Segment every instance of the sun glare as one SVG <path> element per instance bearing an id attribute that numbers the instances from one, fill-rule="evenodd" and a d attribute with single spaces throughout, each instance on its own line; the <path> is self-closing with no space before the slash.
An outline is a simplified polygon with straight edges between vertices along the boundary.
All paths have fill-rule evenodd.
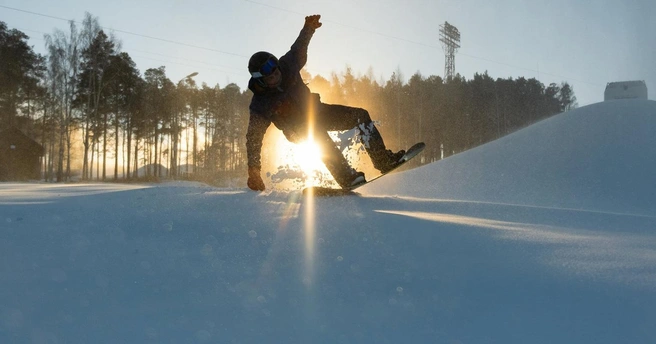
<path id="1" fill-rule="evenodd" d="M 292 143 L 286 140 L 282 134 L 276 140 L 275 146 L 276 148 L 276 155 L 273 160 L 274 173 L 278 173 L 282 170 L 285 172 L 279 174 L 291 178 L 304 179 L 303 184 L 306 186 L 319 185 L 326 180 L 326 177 L 330 178 L 330 174 L 321 159 L 321 151 L 318 145 L 314 142 L 310 140 L 304 141 L 297 144 Z M 286 187 L 290 186 L 283 182 L 281 186 Z"/>
<path id="2" fill-rule="evenodd" d="M 293 155 L 294 163 L 298 165 L 302 170 L 302 171 L 308 175 L 311 175 L 325 168 L 321 160 L 321 151 L 319 147 L 315 142 L 311 141 L 305 141 L 297 145 Z"/>
<path id="3" fill-rule="evenodd" d="M 333 178 L 321 159 L 322 153 L 319 145 L 311 139 L 295 144 L 288 141 L 282 133 L 274 130 L 267 133 L 267 146 L 273 147 L 273 154 L 269 155 L 264 167 L 266 171 L 271 173 L 273 183 L 276 188 L 285 190 L 313 186 L 338 187 Z M 367 174 L 375 175 L 376 171 L 359 143 L 353 144 L 354 131 L 340 133 L 330 132 L 331 136 L 335 142 L 339 143 L 340 150 L 344 150 L 345 157 L 352 167 Z M 344 146 L 344 142 L 349 146 Z"/>

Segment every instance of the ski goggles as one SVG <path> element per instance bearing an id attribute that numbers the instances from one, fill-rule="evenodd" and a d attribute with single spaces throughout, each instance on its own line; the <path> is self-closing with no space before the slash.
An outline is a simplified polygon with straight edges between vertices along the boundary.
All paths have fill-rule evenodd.
<path id="1" fill-rule="evenodd" d="M 278 62 L 276 58 L 271 57 L 259 68 L 261 69 L 257 72 L 253 72 L 251 73 L 252 77 L 257 78 L 265 77 L 270 75 L 274 73 L 278 67 Z"/>

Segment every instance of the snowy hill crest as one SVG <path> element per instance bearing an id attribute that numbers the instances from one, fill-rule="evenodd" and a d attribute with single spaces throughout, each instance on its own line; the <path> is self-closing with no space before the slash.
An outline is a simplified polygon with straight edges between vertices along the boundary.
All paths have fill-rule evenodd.
<path id="1" fill-rule="evenodd" d="M 656 203 L 651 202 L 656 191 L 656 102 L 645 100 L 622 100 L 594 104 L 557 115 L 495 141 L 424 167 L 394 176 L 386 177 L 386 182 L 373 184 L 362 189 L 365 194 L 378 195 L 384 194 L 443 199 L 470 200 L 555 207 L 580 208 L 603 211 L 619 211 L 631 213 L 656 214 Z"/>

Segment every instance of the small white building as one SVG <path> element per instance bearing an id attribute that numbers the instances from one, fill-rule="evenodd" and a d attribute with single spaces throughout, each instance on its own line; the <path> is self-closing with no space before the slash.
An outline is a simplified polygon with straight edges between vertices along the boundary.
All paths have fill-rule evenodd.
<path id="1" fill-rule="evenodd" d="M 645 82 L 641 80 L 642 81 L 630 81 L 612 82 L 608 83 L 605 89 L 604 96 L 604 101 L 612 100 L 617 99 L 648 99 L 648 94 L 647 87 Z"/>

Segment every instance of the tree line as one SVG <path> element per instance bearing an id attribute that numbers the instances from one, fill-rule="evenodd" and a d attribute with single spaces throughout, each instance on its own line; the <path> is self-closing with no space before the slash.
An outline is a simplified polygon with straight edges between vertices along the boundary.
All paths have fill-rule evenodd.
<path id="1" fill-rule="evenodd" d="M 577 101 L 572 87 L 567 83 L 545 85 L 533 78 L 501 78 L 493 79 L 487 72 L 475 74 L 471 81 L 458 74 L 446 80 L 438 76 L 423 77 L 418 71 L 406 82 L 401 71 L 395 71 L 389 80 L 376 81 L 372 72 L 356 77 L 348 66 L 341 75 L 333 74 L 330 81 L 320 76 L 315 76 L 308 85 L 313 89 L 323 90 L 322 100 L 367 108 L 374 119 L 380 121 L 380 129 L 386 139 L 393 147 L 406 148 L 417 142 L 424 141 L 427 145 L 422 163 L 432 162 L 494 140 L 541 120 L 576 107 Z"/>
<path id="2" fill-rule="evenodd" d="M 11 126 L 17 127 L 40 143 L 46 150 L 43 169 L 44 178 L 48 181 L 67 181 L 77 173 L 84 180 L 94 179 L 107 180 L 167 177 L 177 177 L 180 172 L 197 174 L 206 178 L 235 172 L 244 165 L 245 129 L 247 124 L 249 95 L 233 83 L 223 87 L 196 84 L 191 75 L 175 83 L 167 77 L 165 67 L 151 68 L 141 74 L 128 53 L 120 51 L 120 42 L 113 36 L 109 36 L 101 29 L 97 18 L 87 13 L 80 28 L 71 21 L 67 31 L 56 30 L 45 37 L 47 53 L 45 57 L 34 53 L 27 43 L 28 36 L 16 29 L 10 30 L 5 23 L 0 22 L 0 56 L 3 62 L 0 66 L 0 129 Z M 168 167 L 164 173 L 162 166 Z"/>
<path id="3" fill-rule="evenodd" d="M 229 178 L 242 177 L 246 171 L 245 138 L 251 93 L 234 84 L 219 86 L 197 85 L 192 74 L 174 83 L 167 77 L 165 67 L 147 69 L 142 75 L 128 53 L 121 51 L 120 40 L 102 30 L 97 18 L 87 13 L 80 28 L 71 21 L 67 31 L 57 30 L 46 36 L 46 56 L 37 55 L 27 43 L 27 35 L 0 22 L 0 129 L 14 125 L 45 147 L 43 174 L 46 181 L 67 181 L 76 175 L 85 180 L 109 180 L 169 177 L 174 178 L 190 178 L 216 183 Z M 544 85 L 535 79 L 494 79 L 485 72 L 469 80 L 459 75 L 445 80 L 438 76 L 423 77 L 418 71 L 405 82 L 401 71 L 396 71 L 389 80 L 375 79 L 371 70 L 367 74 L 356 76 L 348 66 L 344 72 L 332 74 L 329 79 L 302 71 L 311 90 L 321 93 L 323 102 L 365 107 L 378 122 L 389 146 L 405 148 L 418 141 L 426 142 L 428 147 L 421 163 L 428 163 L 493 140 L 538 121 L 576 106 L 576 99 L 572 88 L 568 83 Z"/>

